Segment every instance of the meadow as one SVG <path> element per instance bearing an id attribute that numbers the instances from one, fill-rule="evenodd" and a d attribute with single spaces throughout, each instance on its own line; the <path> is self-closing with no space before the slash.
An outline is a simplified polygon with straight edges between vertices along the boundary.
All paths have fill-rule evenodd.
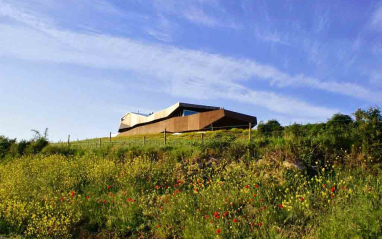
<path id="1" fill-rule="evenodd" d="M 100 146 L 97 139 L 66 144 L 48 143 L 45 136 L 39 135 L 32 140 L 19 142 L 0 136 L 0 235 L 15 238 L 382 238 L 382 117 L 379 108 L 375 107 L 366 110 L 358 109 L 352 116 L 336 114 L 325 123 L 282 127 L 274 120 L 262 123 L 252 133 L 252 140 L 248 141 L 248 130 L 235 129 L 206 132 L 203 142 L 199 133 L 189 133 L 178 135 L 169 135 L 168 143 L 164 146 L 162 135 L 150 135 L 143 146 L 142 136 L 112 138 L 111 144 L 106 137 Z"/>

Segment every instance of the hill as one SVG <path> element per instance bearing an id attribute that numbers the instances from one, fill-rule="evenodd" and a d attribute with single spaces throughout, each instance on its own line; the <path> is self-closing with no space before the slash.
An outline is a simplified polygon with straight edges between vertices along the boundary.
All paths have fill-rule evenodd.
<path id="1" fill-rule="evenodd" d="M 30 238 L 213 238 L 377 238 L 382 236 L 382 209 L 381 146 L 382 118 L 378 107 L 354 112 L 355 119 L 345 115 L 334 115 L 328 122 L 321 124 L 281 126 L 275 121 L 260 123 L 257 129 L 252 131 L 252 139 L 248 141 L 248 130 L 228 130 L 208 132 L 202 138 L 199 133 L 169 135 L 165 146 L 163 134 L 147 136 L 143 146 L 143 136 L 108 138 L 90 140 L 70 143 L 69 147 L 64 144 L 46 144 L 43 137 L 27 142 L 25 147 L 4 137 L 1 139 L 0 188 L 0 234 Z"/>

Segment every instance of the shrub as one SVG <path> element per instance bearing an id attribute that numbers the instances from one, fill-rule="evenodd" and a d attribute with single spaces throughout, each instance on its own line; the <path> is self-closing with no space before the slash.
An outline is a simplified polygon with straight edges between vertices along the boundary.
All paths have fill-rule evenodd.
<path id="1" fill-rule="evenodd" d="M 268 137 L 273 136 L 281 136 L 283 132 L 283 128 L 284 129 L 277 120 L 270 120 L 265 123 L 264 123 L 261 121 L 257 127 L 257 131 L 261 134 L 260 135 Z"/>
<path id="2" fill-rule="evenodd" d="M 47 145 L 49 146 L 44 147 L 41 153 L 47 155 L 56 155 L 70 156 L 74 156 L 77 150 L 76 149 L 65 146 Z"/>
<path id="3" fill-rule="evenodd" d="M 2 136 L 0 134 L 0 159 L 5 157 L 5 156 L 8 152 L 12 145 L 15 144 L 16 140 L 15 139 L 13 140 L 6 138 L 8 137 Z"/>

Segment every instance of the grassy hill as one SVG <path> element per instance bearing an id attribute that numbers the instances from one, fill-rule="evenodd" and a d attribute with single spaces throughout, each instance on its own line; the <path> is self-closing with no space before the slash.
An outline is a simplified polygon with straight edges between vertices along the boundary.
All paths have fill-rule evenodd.
<path id="1" fill-rule="evenodd" d="M 143 136 L 112 138 L 112 142 L 107 138 L 90 140 L 71 143 L 69 147 L 64 144 L 46 144 L 43 137 L 21 144 L 3 137 L 0 142 L 0 234 L 30 238 L 242 238 L 375 238 L 382 237 L 382 146 L 382 118 L 378 107 L 355 112 L 355 120 L 345 115 L 334 115 L 326 124 L 296 125 L 282 127 L 274 121 L 262 123 L 253 131 L 252 140 L 248 141 L 248 130 L 228 130 L 207 132 L 202 141 L 199 133 L 191 133 L 168 136 L 166 146 L 163 141 L 163 134 L 146 136 L 146 142 L 143 146 Z"/>

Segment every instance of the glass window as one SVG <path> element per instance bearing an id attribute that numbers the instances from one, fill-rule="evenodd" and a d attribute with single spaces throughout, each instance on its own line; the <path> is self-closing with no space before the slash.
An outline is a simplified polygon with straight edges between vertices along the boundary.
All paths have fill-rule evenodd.
<path id="1" fill-rule="evenodd" d="M 183 112 L 182 116 L 187 116 L 198 113 L 199 112 L 188 110 L 183 110 Z"/>

